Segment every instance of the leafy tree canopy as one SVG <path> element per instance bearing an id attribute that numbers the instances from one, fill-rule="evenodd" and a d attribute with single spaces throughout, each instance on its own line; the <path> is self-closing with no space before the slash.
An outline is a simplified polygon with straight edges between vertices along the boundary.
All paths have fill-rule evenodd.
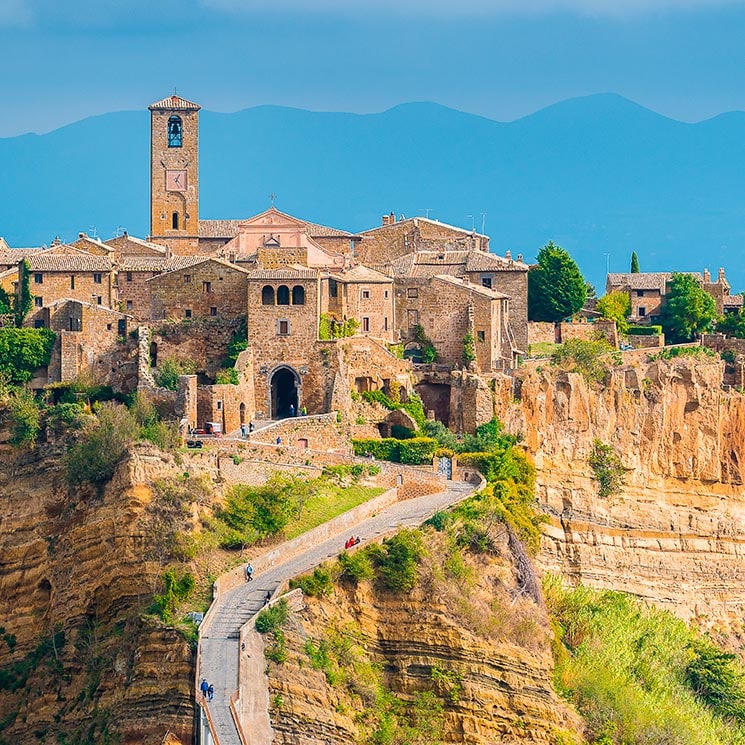
<path id="1" fill-rule="evenodd" d="M 48 364 L 56 336 L 54 332 L 48 329 L 22 328 L 0 328 L 0 374 L 4 374 L 14 383 L 21 383 L 30 381 L 34 371 L 38 368 Z"/>
<path id="2" fill-rule="evenodd" d="M 737 313 L 727 314 L 716 321 L 716 329 L 717 331 L 731 337 L 740 338 L 745 338 L 745 316 L 741 308 Z"/>
<path id="3" fill-rule="evenodd" d="M 702 288 L 696 278 L 690 274 L 674 273 L 669 284 L 665 302 L 660 315 L 660 321 L 668 341 L 675 343 L 681 343 L 690 341 L 709 328 L 717 316 L 714 298 Z"/>
<path id="4" fill-rule="evenodd" d="M 640 267 L 638 257 L 635 251 L 633 251 L 631 257 L 631 262 L 630 273 L 640 273 Z"/>
<path id="5" fill-rule="evenodd" d="M 539 251 L 537 259 L 538 265 L 528 273 L 528 315 L 530 320 L 555 322 L 572 315 L 582 308 L 587 296 L 587 284 L 578 267 L 567 251 L 551 242 L 550 242 Z"/>
<path id="6" fill-rule="evenodd" d="M 619 331 L 626 334 L 629 325 L 628 321 L 631 311 L 631 302 L 628 294 L 620 291 L 615 291 L 607 294 L 598 300 L 596 308 L 603 318 L 615 320 Z"/>

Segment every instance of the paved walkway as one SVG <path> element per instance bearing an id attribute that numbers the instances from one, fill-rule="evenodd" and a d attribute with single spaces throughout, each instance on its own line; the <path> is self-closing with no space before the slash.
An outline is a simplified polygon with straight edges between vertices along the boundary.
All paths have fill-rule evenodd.
<path id="1" fill-rule="evenodd" d="M 219 596 L 211 612 L 211 621 L 206 633 L 200 638 L 199 650 L 201 675 L 214 685 L 216 695 L 208 707 L 221 745 L 242 745 L 230 711 L 230 696 L 239 689 L 238 666 L 240 653 L 240 628 L 262 608 L 267 591 L 273 593 L 284 581 L 309 571 L 325 561 L 338 556 L 351 532 L 348 525 L 344 531 L 291 559 L 255 576 L 253 580 Z M 376 515 L 361 522 L 353 528 L 353 533 L 360 536 L 363 544 L 399 528 L 419 525 L 434 513 L 460 501 L 475 491 L 474 485 L 463 482 L 451 482 L 450 487 L 443 492 L 398 502 Z M 263 701 L 249 701 L 248 728 L 252 743 L 271 743 L 272 733 L 268 713 L 268 691 Z M 260 650 L 243 650 L 243 654 L 250 654 L 250 664 L 263 674 L 266 664 Z"/>

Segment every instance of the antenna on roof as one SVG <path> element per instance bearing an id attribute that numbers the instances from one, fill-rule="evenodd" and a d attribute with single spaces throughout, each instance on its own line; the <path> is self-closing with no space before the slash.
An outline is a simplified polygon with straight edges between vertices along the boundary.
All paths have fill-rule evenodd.
<path id="1" fill-rule="evenodd" d="M 95 225 L 91 225 L 91 232 L 90 237 L 94 239 L 97 239 L 98 237 L 97 233 L 97 229 Z"/>
<path id="2" fill-rule="evenodd" d="M 123 233 L 123 227 L 120 225 L 116 228 L 114 236 L 116 238 L 120 237 Z"/>
<path id="3" fill-rule="evenodd" d="M 428 219 L 429 219 L 429 213 L 431 212 L 431 208 L 426 208 L 423 210 L 425 213 L 425 218 Z"/>
<path id="4" fill-rule="evenodd" d="M 484 235 L 485 233 L 485 224 L 486 212 L 481 212 L 480 214 L 482 219 L 481 224 L 481 234 Z"/>
<path id="5" fill-rule="evenodd" d="M 466 217 L 471 219 L 472 223 L 471 232 L 475 232 L 475 220 L 474 215 L 470 214 L 466 216 Z"/>

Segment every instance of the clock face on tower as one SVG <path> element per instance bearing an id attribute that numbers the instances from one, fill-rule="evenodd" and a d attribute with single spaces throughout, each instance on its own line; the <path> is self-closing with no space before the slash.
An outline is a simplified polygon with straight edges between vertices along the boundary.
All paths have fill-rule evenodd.
<path id="1" fill-rule="evenodd" d="M 166 190 L 174 192 L 187 192 L 187 170 L 166 170 Z"/>

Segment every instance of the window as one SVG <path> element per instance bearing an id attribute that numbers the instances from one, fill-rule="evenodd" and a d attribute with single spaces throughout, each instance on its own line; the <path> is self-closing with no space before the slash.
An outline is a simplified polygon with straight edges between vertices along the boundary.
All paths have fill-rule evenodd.
<path id="1" fill-rule="evenodd" d="M 276 301 L 277 305 L 290 305 L 290 291 L 287 286 L 282 285 L 277 288 Z"/>
<path id="2" fill-rule="evenodd" d="M 118 334 L 121 336 L 126 336 L 126 319 L 119 319 L 118 322 L 117 326 Z"/>
<path id="3" fill-rule="evenodd" d="M 419 324 L 418 311 L 416 310 L 410 310 L 407 312 L 408 322 L 408 326 L 410 329 Z"/>
<path id="4" fill-rule="evenodd" d="M 133 272 L 129 271 L 127 272 L 126 273 L 126 281 L 128 282 L 132 282 L 132 273 Z"/>
<path id="5" fill-rule="evenodd" d="M 34 322 L 34 328 L 45 328 L 45 321 L 42 319 L 35 319 Z"/>
<path id="6" fill-rule="evenodd" d="M 644 291 L 642 290 L 637 290 L 636 292 L 636 296 L 639 297 L 643 297 L 644 295 Z"/>
<path id="7" fill-rule="evenodd" d="M 418 296 L 418 288 L 413 288 L 409 287 L 411 288 L 407 288 L 407 298 L 417 298 Z"/>
<path id="8" fill-rule="evenodd" d="M 267 285 L 262 288 L 262 305 L 275 305 L 275 297 L 274 288 Z"/>
<path id="9" fill-rule="evenodd" d="M 102 296 L 97 296 L 97 305 L 102 305 Z"/>
<path id="10" fill-rule="evenodd" d="M 185 318 L 192 318 L 192 309 L 185 309 Z"/>
<path id="11" fill-rule="evenodd" d="M 638 314 L 641 318 L 642 317 L 646 315 L 646 307 L 644 306 L 640 306 L 638 309 Z"/>
<path id="12" fill-rule="evenodd" d="M 210 293 L 211 291 L 211 282 L 207 281 L 203 281 L 203 292 L 206 293 Z"/>
<path id="13" fill-rule="evenodd" d="M 338 285 L 337 281 L 333 279 L 329 279 L 329 298 L 338 298 Z"/>
<path id="14" fill-rule="evenodd" d="M 361 292 L 361 299 L 370 299 L 370 290 L 368 289 L 362 289 Z"/>
<path id="15" fill-rule="evenodd" d="M 112 325 L 113 324 L 109 323 L 107 325 L 107 330 L 112 330 Z"/>
<path id="16" fill-rule="evenodd" d="M 43 274 L 41 273 L 35 273 L 34 276 L 34 283 L 39 284 L 43 283 Z"/>
<path id="17" fill-rule="evenodd" d="M 292 305 L 305 305 L 305 292 L 303 286 L 298 285 L 292 287 Z"/>
<path id="18" fill-rule="evenodd" d="M 188 274 L 184 274 L 186 275 L 183 275 L 184 282 L 185 284 L 190 283 L 191 283 L 192 279 L 192 275 Z"/>
<path id="19" fill-rule="evenodd" d="M 290 324 L 288 320 L 282 319 L 277 320 L 277 335 L 286 336 L 290 335 Z"/>
<path id="20" fill-rule="evenodd" d="M 487 288 L 492 289 L 492 276 L 482 276 L 481 278 L 481 282 L 482 286 Z"/>
<path id="21" fill-rule="evenodd" d="M 384 331 L 388 331 L 388 316 L 384 317 Z"/>
<path id="22" fill-rule="evenodd" d="M 477 332 L 477 340 L 482 343 L 485 342 L 485 331 L 481 330 L 480 330 L 478 331 Z"/>
<path id="23" fill-rule="evenodd" d="M 74 290 L 75 288 L 75 278 L 73 274 L 71 277 L 70 275 L 70 289 Z"/>
<path id="24" fill-rule="evenodd" d="M 389 292 L 390 291 L 386 290 L 384 292 L 384 297 L 386 300 L 389 296 Z"/>
<path id="25" fill-rule="evenodd" d="M 222 401 L 220 400 L 219 399 L 216 403 L 217 412 L 222 410 Z"/>
<path id="26" fill-rule="evenodd" d="M 213 316 L 217 316 L 217 308 L 216 306 L 212 306 L 211 308 L 210 306 L 210 315 Z"/>
<path id="27" fill-rule="evenodd" d="M 169 119 L 167 124 L 168 142 L 168 148 L 177 147 L 182 147 L 183 129 L 182 121 L 180 117 L 173 114 Z"/>
<path id="28" fill-rule="evenodd" d="M 362 329 L 363 333 L 369 333 L 370 329 L 370 321 L 369 317 L 363 317 L 362 320 Z"/>
<path id="29" fill-rule="evenodd" d="M 176 211 L 172 213 L 172 229 L 177 230 L 179 229 L 179 215 Z"/>
<path id="30" fill-rule="evenodd" d="M 34 300 L 35 307 L 39 307 L 37 308 L 43 307 L 43 298 L 40 296 L 36 296 L 35 295 Z"/>
<path id="31" fill-rule="evenodd" d="M 132 310 L 133 308 L 133 301 L 131 300 L 127 300 L 126 303 L 126 310 Z"/>
<path id="32" fill-rule="evenodd" d="M 99 273 L 94 273 L 93 277 L 94 283 L 99 284 L 103 283 L 102 282 L 102 275 Z"/>

